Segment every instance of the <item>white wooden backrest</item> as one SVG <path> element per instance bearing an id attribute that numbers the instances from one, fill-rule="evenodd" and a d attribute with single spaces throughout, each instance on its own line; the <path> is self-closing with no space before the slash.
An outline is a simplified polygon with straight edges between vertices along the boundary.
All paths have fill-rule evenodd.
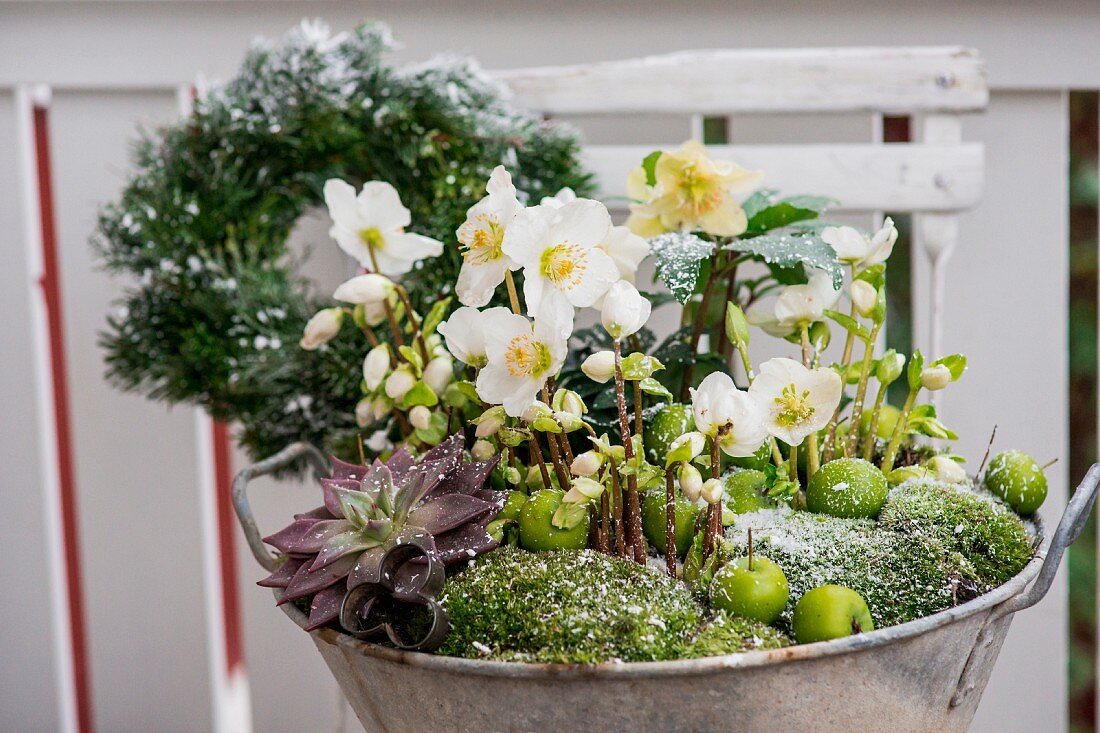
<path id="1" fill-rule="evenodd" d="M 984 151 L 981 143 L 961 141 L 960 114 L 983 110 L 989 101 L 983 62 L 974 50 L 958 47 L 921 47 L 913 48 L 833 48 L 770 50 L 701 50 L 613 62 L 500 71 L 494 74 L 511 88 L 519 105 L 551 115 L 691 114 L 691 137 L 702 138 L 702 117 L 745 114 L 862 112 L 913 117 L 913 142 L 883 144 L 881 138 L 861 144 L 714 145 L 714 155 L 767 173 L 767 185 L 783 191 L 823 193 L 840 201 L 840 212 L 913 213 L 914 251 L 925 251 L 931 264 L 927 286 L 914 287 L 914 334 L 927 334 L 916 345 L 940 356 L 945 264 L 957 240 L 957 214 L 977 204 L 983 188 Z M 626 174 L 658 145 L 593 145 L 585 148 L 584 160 L 596 177 L 600 196 L 624 197 Z"/>

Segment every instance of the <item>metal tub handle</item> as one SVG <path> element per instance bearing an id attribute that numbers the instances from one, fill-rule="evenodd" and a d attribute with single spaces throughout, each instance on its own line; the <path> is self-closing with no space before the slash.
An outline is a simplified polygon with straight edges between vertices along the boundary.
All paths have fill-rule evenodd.
<path id="1" fill-rule="evenodd" d="M 319 478 L 329 476 L 330 468 L 322 453 L 314 445 L 304 442 L 297 442 L 270 457 L 240 471 L 235 477 L 232 487 L 232 500 L 240 524 L 253 555 L 259 564 L 269 571 L 274 571 L 278 565 L 277 558 L 264 545 L 246 493 L 247 485 L 252 479 L 279 471 L 290 467 L 300 460 L 305 459 L 313 469 L 315 475 Z"/>
<path id="2" fill-rule="evenodd" d="M 1096 501 L 1098 485 L 1100 485 L 1100 462 L 1091 467 L 1073 494 L 1050 541 L 1040 570 L 1034 582 L 1025 590 L 1011 597 L 992 609 L 987 617 L 964 667 L 951 702 L 952 707 L 958 706 L 976 687 L 976 670 L 981 666 L 977 661 L 983 656 L 982 652 L 992 643 L 993 635 L 992 628 L 995 623 L 1006 616 L 1031 607 L 1043 599 L 1053 583 L 1065 551 L 1080 535 Z"/>

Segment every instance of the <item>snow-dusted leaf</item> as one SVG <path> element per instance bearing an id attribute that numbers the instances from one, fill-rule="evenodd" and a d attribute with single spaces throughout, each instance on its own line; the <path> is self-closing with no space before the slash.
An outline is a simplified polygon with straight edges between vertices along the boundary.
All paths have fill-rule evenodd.
<path id="1" fill-rule="evenodd" d="M 839 289 L 843 282 L 843 272 L 834 250 L 818 236 L 807 234 L 800 235 L 783 233 L 774 233 L 743 240 L 736 240 L 725 247 L 726 249 L 743 252 L 757 256 L 767 263 L 783 267 L 792 267 L 800 263 L 812 268 L 820 269 L 831 275 L 835 289 Z"/>
<path id="2" fill-rule="evenodd" d="M 714 250 L 714 244 L 690 233 L 674 232 L 660 235 L 650 240 L 651 250 L 656 258 L 656 269 L 659 276 L 679 303 L 685 304 L 694 292 L 702 261 L 710 257 Z"/>
<path id="3" fill-rule="evenodd" d="M 778 190 L 762 188 L 756 191 L 746 198 L 742 204 L 742 207 L 746 215 L 747 219 L 752 219 L 757 213 L 771 205 L 777 200 L 778 194 Z"/>

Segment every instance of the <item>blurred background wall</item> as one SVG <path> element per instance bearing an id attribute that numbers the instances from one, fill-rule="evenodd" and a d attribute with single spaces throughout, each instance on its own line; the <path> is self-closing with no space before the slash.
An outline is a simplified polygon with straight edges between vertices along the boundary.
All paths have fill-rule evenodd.
<path id="1" fill-rule="evenodd" d="M 710 47 L 960 44 L 978 48 L 986 59 L 992 95 L 988 113 L 966 119 L 963 138 L 985 142 L 987 167 L 984 203 L 966 217 L 948 288 L 946 350 L 968 352 L 972 367 L 945 407 L 945 421 L 965 436 L 959 451 L 979 461 L 992 425 L 999 424 L 998 445 L 1063 459 L 1051 470 L 1052 496 L 1044 509 L 1048 522 L 1058 518 L 1067 492 L 1095 456 L 1096 89 L 1100 88 L 1100 5 L 1090 0 L 929 2 L 772 0 L 761 2 L 699 0 L 684 5 L 653 0 L 538 3 L 521 0 L 394 0 L 386 2 L 10 2 L 0 3 L 0 272 L 0 558 L 0 731 L 58 730 L 38 450 L 26 269 L 14 92 L 17 84 L 47 82 L 55 94 L 50 118 L 87 617 L 95 726 L 102 731 L 206 731 L 213 727 L 199 535 L 199 440 L 193 410 L 155 405 L 107 386 L 95 337 L 121 285 L 98 271 L 87 243 L 99 205 L 114 198 L 126 178 L 128 146 L 138 125 L 155 126 L 178 116 L 177 89 L 200 74 L 213 79 L 230 77 L 253 35 L 279 36 L 304 17 L 322 17 L 339 31 L 368 18 L 386 20 L 403 46 L 398 57 L 416 61 L 446 51 L 475 55 L 488 68 L 562 64 Z M 1043 606 L 1018 616 L 974 725 L 977 731 L 1094 731 L 1095 564 L 1091 547 L 1075 552 L 1072 605 L 1063 574 Z M 335 686 L 309 640 L 273 609 L 270 594 L 252 585 L 261 575 L 242 544 L 239 558 L 245 646 L 256 731 L 341 730 L 343 711 Z M 855 117 L 730 120 L 730 142 L 867 140 L 873 120 Z M 615 139 L 675 145 L 689 134 L 686 120 L 575 120 L 592 142 Z M 272 527 L 313 500 L 301 485 L 271 483 L 258 489 L 260 527 Z M 303 222 L 296 239 L 325 250 L 324 224 L 319 217 Z M 339 258 L 328 257 L 315 268 L 322 283 L 343 275 Z M 926 265 L 914 256 L 912 277 L 919 279 Z"/>

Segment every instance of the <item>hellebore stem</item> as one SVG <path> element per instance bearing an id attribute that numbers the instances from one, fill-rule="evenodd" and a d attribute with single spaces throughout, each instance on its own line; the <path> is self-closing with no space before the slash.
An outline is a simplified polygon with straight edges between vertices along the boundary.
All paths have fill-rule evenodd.
<path id="1" fill-rule="evenodd" d="M 882 462 L 881 467 L 883 474 L 887 474 L 892 470 L 899 446 L 906 431 L 907 420 L 920 390 L 920 386 L 910 389 Z"/>
<path id="2" fill-rule="evenodd" d="M 839 403 L 827 427 L 826 440 L 823 457 L 825 462 L 831 461 L 835 454 L 836 433 L 841 411 Z M 846 372 L 851 360 L 854 344 L 855 334 L 849 330 L 847 335 L 841 361 L 842 373 L 842 390 L 846 382 Z M 853 302 L 851 310 L 850 317 L 856 319 L 858 315 L 858 310 Z M 853 280 L 856 274 L 854 264 L 851 269 Z"/>
<path id="3" fill-rule="evenodd" d="M 521 314 L 521 310 L 518 295 L 515 284 L 514 279 L 510 270 L 506 270 L 505 275 L 505 281 L 509 297 L 510 304 L 513 312 L 517 314 Z"/>
<path id="4" fill-rule="evenodd" d="M 666 470 L 666 500 L 665 504 L 666 516 L 666 566 L 668 574 L 672 577 L 676 578 L 676 559 L 677 553 L 675 539 L 675 501 L 674 472 L 671 467 Z"/>
<path id="5" fill-rule="evenodd" d="M 641 530 L 641 514 L 637 488 L 637 476 L 632 473 L 627 476 L 627 515 L 629 523 L 630 541 L 635 561 L 641 564 L 645 563 L 645 545 Z M 613 346 L 615 366 L 616 397 L 626 462 L 631 462 L 634 457 L 634 448 L 631 436 L 630 423 L 627 415 L 625 401 L 625 382 L 622 370 L 621 341 L 617 338 L 612 341 Z"/>
<path id="6" fill-rule="evenodd" d="M 752 529 L 750 526 L 747 531 L 748 537 L 747 541 L 748 543 L 748 571 L 752 573 L 753 567 L 753 546 Z"/>
<path id="7" fill-rule="evenodd" d="M 533 431 L 528 443 L 530 452 L 539 467 L 545 488 L 552 488 L 549 474 L 540 447 Z"/>
<path id="8" fill-rule="evenodd" d="M 556 474 L 558 478 L 560 487 L 564 491 L 568 491 L 571 486 L 569 469 L 563 463 L 562 454 L 557 441 L 559 436 L 547 431 L 546 436 Z M 549 391 L 545 385 L 542 388 L 542 397 L 548 406 L 550 402 Z"/>
<path id="9" fill-rule="evenodd" d="M 863 437 L 862 456 L 864 460 L 870 461 L 873 455 L 881 407 L 887 391 L 888 385 L 880 383 L 873 406 L 871 418 L 867 434 Z"/>
<path id="10" fill-rule="evenodd" d="M 413 330 L 415 340 L 419 351 L 426 365 L 430 358 L 429 354 L 419 320 L 414 310 L 405 288 L 399 284 L 394 284 L 399 297 L 404 305 Z"/>
<path id="11" fill-rule="evenodd" d="M 703 547 L 704 556 L 708 557 L 715 551 L 717 544 L 717 534 L 720 529 L 721 513 L 719 507 L 720 499 L 717 503 L 708 503 L 708 508 Z M 711 440 L 710 450 L 711 456 L 711 478 L 720 479 L 720 456 L 717 438 Z"/>
<path id="12" fill-rule="evenodd" d="M 853 403 L 851 422 L 845 449 L 845 456 L 855 456 L 857 451 L 859 438 L 859 426 L 867 389 L 874 353 L 875 344 L 882 325 L 881 321 L 874 324 L 867 343 L 855 399 Z"/>
<path id="13" fill-rule="evenodd" d="M 690 343 L 690 351 L 693 358 L 685 366 L 681 388 L 681 401 L 687 401 L 688 389 L 692 386 L 694 367 L 694 358 L 698 351 L 698 347 L 715 283 L 717 279 L 714 275 L 718 259 L 717 251 L 711 258 L 711 274 L 705 286 L 699 308 L 693 321 Z"/>
<path id="14" fill-rule="evenodd" d="M 623 505 L 623 494 L 618 474 L 617 466 L 613 457 L 609 456 L 610 472 L 612 483 L 612 508 L 614 535 L 614 543 L 615 555 L 622 557 L 627 557 L 622 509 Z"/>

